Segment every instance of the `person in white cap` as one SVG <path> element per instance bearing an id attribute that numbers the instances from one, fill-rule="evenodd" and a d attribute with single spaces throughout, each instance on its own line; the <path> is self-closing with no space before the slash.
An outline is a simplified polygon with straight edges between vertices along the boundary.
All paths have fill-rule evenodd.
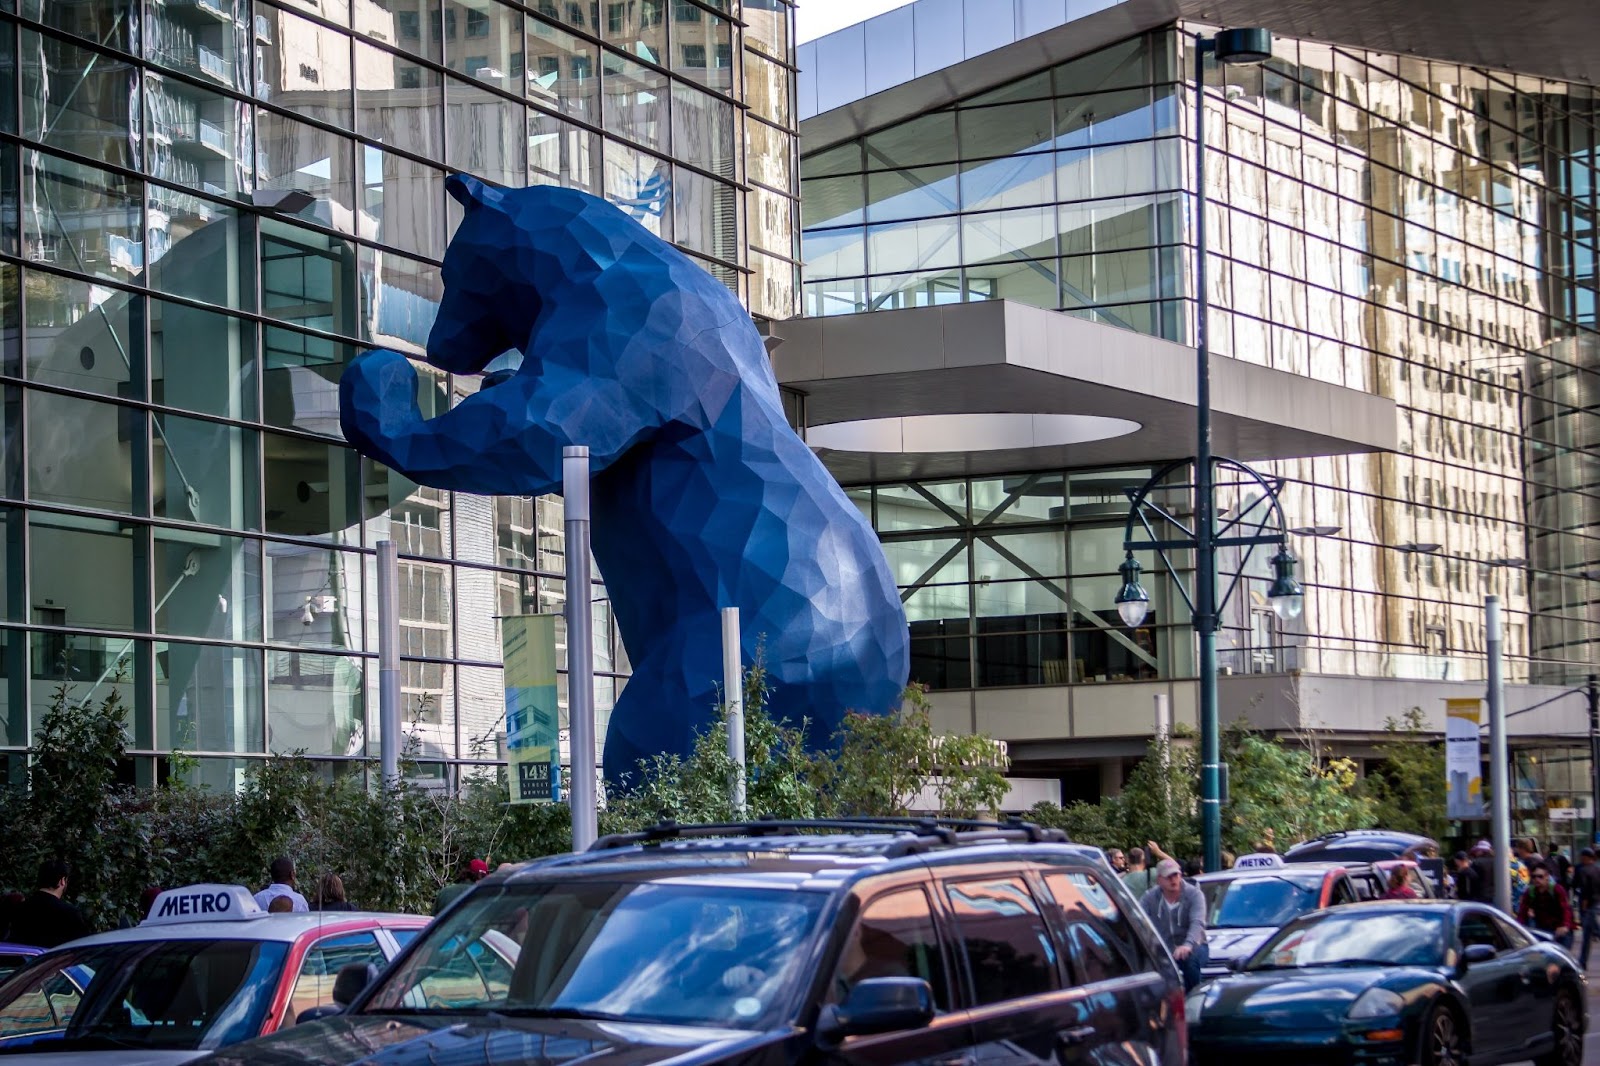
<path id="1" fill-rule="evenodd" d="M 1200 982 L 1202 968 L 1208 955 L 1205 922 L 1207 909 L 1203 892 L 1198 886 L 1185 880 L 1180 864 L 1172 858 L 1165 858 L 1157 865 L 1155 873 L 1156 886 L 1147 891 L 1141 901 L 1141 906 L 1169 948 L 1182 973 L 1186 992 Z"/>

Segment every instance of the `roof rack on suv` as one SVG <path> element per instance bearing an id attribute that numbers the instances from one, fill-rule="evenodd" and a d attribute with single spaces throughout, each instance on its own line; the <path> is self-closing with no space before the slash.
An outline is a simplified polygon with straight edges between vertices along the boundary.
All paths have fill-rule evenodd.
<path id="1" fill-rule="evenodd" d="M 1065 832 L 1016 819 L 1001 821 L 886 816 L 855 819 L 780 819 L 766 817 L 740 822 L 682 824 L 668 819 L 641 831 L 607 835 L 593 842 L 588 851 L 603 851 L 669 840 L 740 836 L 763 837 L 782 833 L 829 832 L 891 835 L 883 853 L 892 857 L 941 846 L 1009 841 L 1032 843 L 1070 841 Z"/>

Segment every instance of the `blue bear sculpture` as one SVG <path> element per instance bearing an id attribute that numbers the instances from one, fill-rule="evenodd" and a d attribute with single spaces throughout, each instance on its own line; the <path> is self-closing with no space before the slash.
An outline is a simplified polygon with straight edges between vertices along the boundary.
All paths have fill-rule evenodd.
<path id="1" fill-rule="evenodd" d="M 525 353 L 520 368 L 438 417 L 424 421 L 416 404 L 416 371 L 400 353 L 377 349 L 354 360 L 341 379 L 341 423 L 357 449 L 424 485 L 477 494 L 533 495 L 561 492 L 563 446 L 587 444 L 592 459 L 592 548 L 634 670 L 611 715 L 604 753 L 606 776 L 619 781 L 657 753 L 688 755 L 696 734 L 714 721 L 721 672 L 720 607 L 739 606 L 744 649 L 764 641 L 775 718 L 811 721 L 811 743 L 826 745 L 848 711 L 883 713 L 897 706 L 908 675 L 908 625 L 884 555 L 871 527 L 787 422 L 762 340 L 738 300 L 705 270 L 609 203 L 579 191 L 539 186 L 513 191 L 454 176 L 447 186 L 466 214 L 443 259 L 444 295 L 427 344 L 428 363 L 456 375 L 476 374 L 509 348 Z"/>

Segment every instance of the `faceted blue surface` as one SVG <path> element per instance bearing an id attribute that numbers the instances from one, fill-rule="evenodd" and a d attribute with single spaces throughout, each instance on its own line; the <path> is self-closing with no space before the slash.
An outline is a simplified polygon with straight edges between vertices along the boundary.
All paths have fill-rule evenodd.
<path id="1" fill-rule="evenodd" d="M 455 374 L 475 374 L 508 348 L 525 353 L 517 372 L 432 420 L 419 415 L 415 369 L 400 353 L 378 349 L 354 361 L 341 380 L 341 422 L 357 449 L 424 485 L 479 494 L 532 495 L 561 492 L 562 447 L 585 444 L 591 453 L 593 550 L 634 670 L 611 715 L 605 750 L 606 774 L 614 780 L 635 772 L 638 760 L 660 753 L 688 754 L 695 734 L 713 721 L 721 672 L 720 607 L 739 606 L 745 661 L 763 640 L 777 718 L 810 719 L 812 743 L 826 744 L 846 712 L 884 713 L 897 705 L 909 671 L 905 615 L 879 542 L 865 519 L 787 423 L 762 339 L 734 295 L 694 262 L 607 202 L 578 191 L 539 186 L 513 191 L 454 176 L 448 186 L 466 214 L 443 260 L 444 295 L 427 346 L 428 363 Z"/>

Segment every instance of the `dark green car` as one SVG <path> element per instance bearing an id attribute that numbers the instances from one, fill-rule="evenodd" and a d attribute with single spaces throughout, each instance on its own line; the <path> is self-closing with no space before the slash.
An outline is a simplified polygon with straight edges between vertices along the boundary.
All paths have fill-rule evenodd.
<path id="1" fill-rule="evenodd" d="M 1586 1022 L 1584 978 L 1571 957 L 1555 945 L 1536 938 L 1494 909 L 1468 902 L 1423 900 L 1359 903 L 1311 913 L 1286 924 L 1235 972 L 1195 988 L 1185 1004 L 1194 1066 L 1366 1064 L 1373 1066 L 1481 1066 L 1532 1059 L 1542 1066 L 1581 1066 Z"/>

